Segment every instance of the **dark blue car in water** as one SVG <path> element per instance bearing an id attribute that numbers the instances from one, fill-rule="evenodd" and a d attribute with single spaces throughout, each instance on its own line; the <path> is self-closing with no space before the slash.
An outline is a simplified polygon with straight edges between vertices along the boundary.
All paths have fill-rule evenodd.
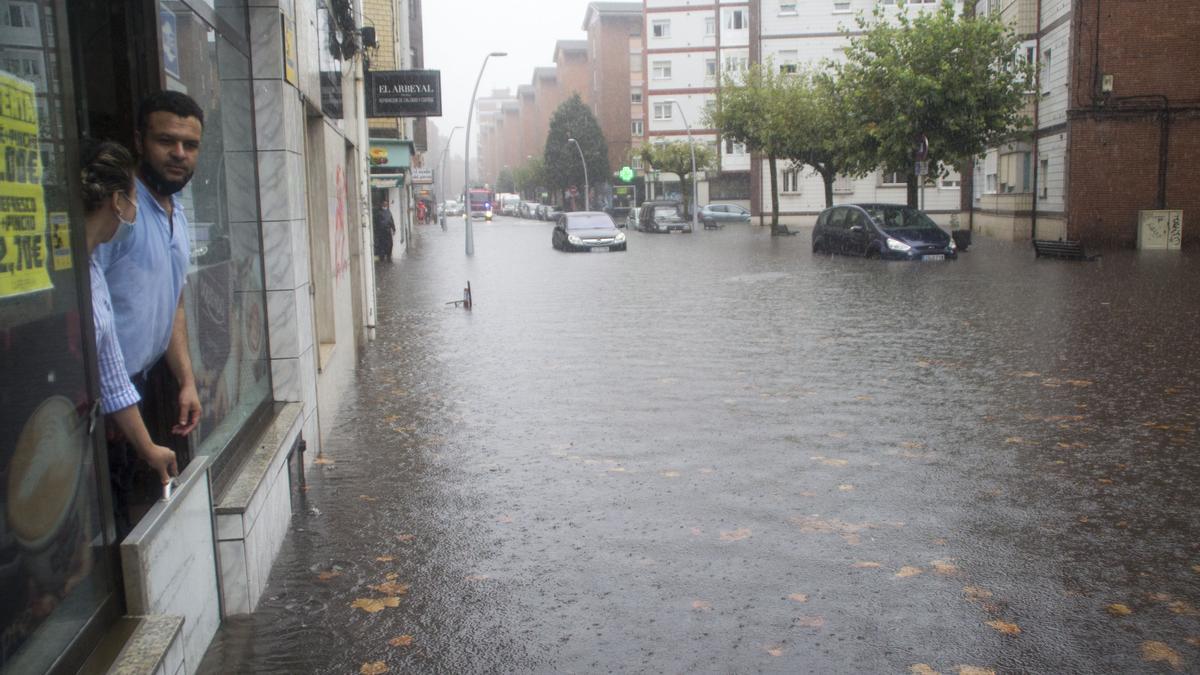
<path id="1" fill-rule="evenodd" d="M 945 260 L 957 258 L 957 247 L 951 235 L 942 229 L 920 210 L 901 204 L 864 203 L 840 205 L 828 208 L 819 215 L 812 234 L 812 249 L 814 253 L 834 253 L 888 259 L 911 260 Z"/>

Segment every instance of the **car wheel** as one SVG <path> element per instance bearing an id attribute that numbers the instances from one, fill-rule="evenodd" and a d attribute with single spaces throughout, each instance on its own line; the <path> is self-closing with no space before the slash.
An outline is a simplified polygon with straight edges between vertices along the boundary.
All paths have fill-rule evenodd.
<path id="1" fill-rule="evenodd" d="M 812 253 L 818 254 L 823 252 L 823 242 L 819 239 L 814 239 L 812 243 Z"/>
<path id="2" fill-rule="evenodd" d="M 878 259 L 882 256 L 879 248 L 875 246 L 869 246 L 865 253 L 865 257 L 869 259 Z"/>

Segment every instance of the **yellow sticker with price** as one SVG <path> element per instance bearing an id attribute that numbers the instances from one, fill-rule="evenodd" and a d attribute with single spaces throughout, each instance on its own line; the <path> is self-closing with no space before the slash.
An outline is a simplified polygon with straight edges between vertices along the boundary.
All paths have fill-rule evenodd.
<path id="1" fill-rule="evenodd" d="M 34 85 L 0 70 L 0 298 L 42 291 L 52 288 L 49 270 L 51 255 L 47 243 L 47 226 L 41 164 L 37 106 Z"/>

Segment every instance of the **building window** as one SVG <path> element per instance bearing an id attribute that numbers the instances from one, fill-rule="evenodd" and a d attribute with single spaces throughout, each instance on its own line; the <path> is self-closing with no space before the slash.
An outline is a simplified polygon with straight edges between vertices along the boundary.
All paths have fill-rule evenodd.
<path id="1" fill-rule="evenodd" d="M 799 180 L 801 171 L 799 167 L 792 167 L 784 168 L 781 172 L 781 192 L 787 194 L 794 194 L 800 192 L 800 182 Z"/>
<path id="2" fill-rule="evenodd" d="M 781 2 L 779 4 L 779 15 L 793 15 L 797 14 L 797 2 Z"/>
<path id="3" fill-rule="evenodd" d="M 716 59 L 706 59 L 705 64 L 705 70 L 707 78 L 712 79 L 717 76 L 717 63 Z"/>
<path id="4" fill-rule="evenodd" d="M 640 54 L 630 54 L 630 69 L 631 73 L 638 73 L 642 72 L 642 58 Z"/>
<path id="5" fill-rule="evenodd" d="M 643 95 L 641 89 L 632 89 L 631 92 L 631 96 L 630 98 L 631 104 L 641 104 L 643 101 Z"/>
<path id="6" fill-rule="evenodd" d="M 1031 152 L 1016 152 L 1000 156 L 998 166 L 998 192 L 1006 194 L 1019 193 L 1027 193 L 1032 191 L 1031 178 L 1032 156 Z"/>
<path id="7" fill-rule="evenodd" d="M 838 194 L 851 194 L 854 190 L 854 182 L 849 176 L 842 174 L 838 174 L 835 178 L 832 188 L 833 193 Z"/>
<path id="8" fill-rule="evenodd" d="M 670 79 L 672 75 L 672 65 L 670 61 L 654 61 L 652 67 L 652 75 L 654 79 Z"/>
<path id="9" fill-rule="evenodd" d="M 630 165 L 635 171 L 639 171 L 643 168 L 643 163 L 641 157 L 635 154 L 631 159 Z"/>
<path id="10" fill-rule="evenodd" d="M 998 177 L 996 173 L 988 173 L 986 176 L 986 186 L 985 191 L 990 194 L 994 194 L 997 192 L 998 182 Z"/>
<path id="11" fill-rule="evenodd" d="M 643 120 L 639 119 L 634 119 L 636 120 L 632 120 L 631 127 L 631 135 L 639 137 L 643 135 L 644 131 L 643 124 Z"/>
<path id="12" fill-rule="evenodd" d="M 736 142 L 731 138 L 725 138 L 725 155 L 746 155 L 746 148 L 745 144 Z"/>
<path id="13" fill-rule="evenodd" d="M 1042 62 L 1039 66 L 1041 70 L 1040 71 L 1043 94 L 1050 94 L 1050 88 L 1049 83 L 1053 59 L 1052 49 L 1048 49 L 1043 50 Z"/>
<path id="14" fill-rule="evenodd" d="M 798 72 L 798 50 L 785 50 L 778 53 L 779 65 L 779 72 L 783 74 L 794 74 Z"/>
<path id="15" fill-rule="evenodd" d="M 668 101 L 664 102 L 655 102 L 653 108 L 653 118 L 656 120 L 668 120 L 672 119 L 672 109 L 674 104 L 673 101 Z"/>
<path id="16" fill-rule="evenodd" d="M 941 187 L 949 189 L 957 189 L 961 187 L 961 176 L 957 171 L 950 169 L 947 174 L 941 178 Z"/>
<path id="17" fill-rule="evenodd" d="M 657 38 L 666 38 L 670 37 L 670 20 L 656 20 L 652 22 L 652 29 L 651 36 Z"/>
<path id="18" fill-rule="evenodd" d="M 893 171 L 894 172 L 882 172 L 880 175 L 880 180 L 879 184 L 882 186 L 886 186 L 907 185 L 907 177 L 906 173 Z"/>
<path id="19" fill-rule="evenodd" d="M 747 28 L 748 24 L 746 18 L 746 11 L 742 9 L 735 9 L 728 12 L 726 16 L 726 28 L 732 30 L 739 30 Z"/>
<path id="20" fill-rule="evenodd" d="M 849 12 L 851 8 L 851 2 L 848 0 L 835 0 L 833 3 L 833 11 L 836 13 Z"/>
<path id="21" fill-rule="evenodd" d="M 0 11 L 0 25 L 15 28 L 36 28 L 37 26 L 35 22 L 37 13 L 36 5 L 30 3 L 10 2 L 6 11 Z"/>
<path id="22" fill-rule="evenodd" d="M 1048 197 L 1048 179 L 1049 159 L 1042 159 L 1039 163 L 1039 172 L 1038 181 L 1040 197 L 1044 199 Z"/>
<path id="23" fill-rule="evenodd" d="M 725 71 L 728 73 L 737 73 L 744 72 L 748 66 L 748 58 L 744 56 L 727 56 L 725 59 Z"/>
<path id="24" fill-rule="evenodd" d="M 716 31 L 716 21 L 715 17 L 710 16 L 705 18 L 705 36 L 711 36 L 715 35 Z"/>

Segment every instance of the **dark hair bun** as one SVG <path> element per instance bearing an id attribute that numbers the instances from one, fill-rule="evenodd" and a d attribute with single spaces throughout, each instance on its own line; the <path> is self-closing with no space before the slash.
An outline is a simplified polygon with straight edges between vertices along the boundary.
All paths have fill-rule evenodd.
<path id="1" fill-rule="evenodd" d="M 82 153 L 81 191 L 85 212 L 90 213 L 101 207 L 113 194 L 130 190 L 133 183 L 134 160 L 132 154 L 122 145 L 109 141 L 85 141 Z"/>

